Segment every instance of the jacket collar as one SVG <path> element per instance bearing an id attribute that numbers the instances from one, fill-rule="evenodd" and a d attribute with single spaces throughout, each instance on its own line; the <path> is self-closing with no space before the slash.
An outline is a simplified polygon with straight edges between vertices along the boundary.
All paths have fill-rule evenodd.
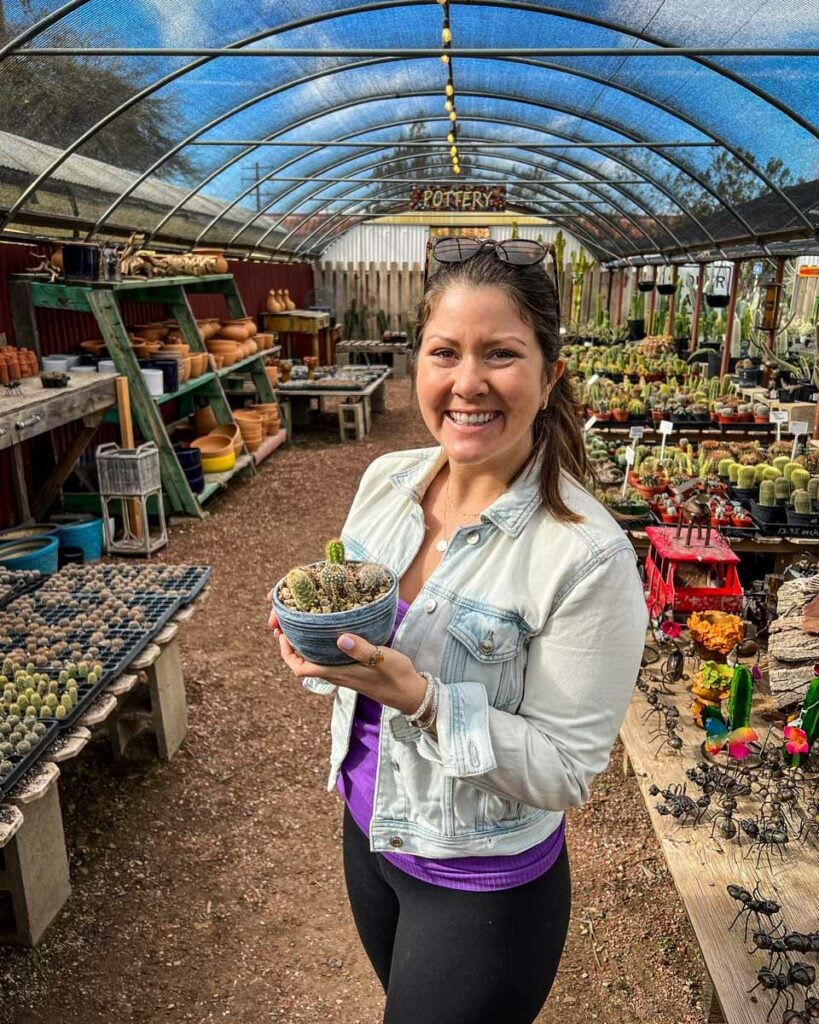
<path id="1" fill-rule="evenodd" d="M 540 503 L 539 482 L 540 458 L 528 463 L 502 495 L 481 514 L 481 522 L 490 522 L 511 536 L 518 536 Z M 392 485 L 420 503 L 430 483 L 447 461 L 447 456 L 442 447 L 438 446 L 426 450 L 408 467 L 390 475 L 389 479 Z"/>

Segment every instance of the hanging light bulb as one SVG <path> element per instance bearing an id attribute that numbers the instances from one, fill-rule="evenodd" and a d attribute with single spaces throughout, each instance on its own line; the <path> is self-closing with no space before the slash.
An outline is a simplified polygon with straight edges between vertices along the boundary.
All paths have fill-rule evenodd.
<path id="1" fill-rule="evenodd" d="M 451 82 L 447 82 L 445 89 L 445 92 L 448 97 L 452 97 L 454 94 L 454 86 Z"/>
<path id="2" fill-rule="evenodd" d="M 454 123 L 457 119 L 457 115 L 455 110 L 452 110 L 449 114 L 449 120 Z"/>
<path id="3" fill-rule="evenodd" d="M 455 143 L 455 137 L 454 133 L 450 131 L 447 136 L 447 142 L 451 144 Z"/>
<path id="4" fill-rule="evenodd" d="M 442 33 L 442 42 L 446 45 L 452 42 L 452 34 L 451 30 L 448 26 L 443 28 Z"/>
<path id="5" fill-rule="evenodd" d="M 448 112 L 453 110 L 454 108 L 452 101 L 449 99 L 447 99 L 444 104 L 444 109 Z"/>

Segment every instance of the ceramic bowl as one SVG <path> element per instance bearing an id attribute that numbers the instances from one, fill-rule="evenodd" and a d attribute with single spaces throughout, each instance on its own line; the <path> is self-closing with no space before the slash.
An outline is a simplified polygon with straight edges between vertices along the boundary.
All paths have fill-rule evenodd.
<path id="1" fill-rule="evenodd" d="M 238 426 L 234 424 L 221 424 L 209 432 L 209 436 L 214 437 L 223 438 L 230 441 L 234 451 L 237 455 L 240 454 L 242 446 L 242 435 Z"/>
<path id="2" fill-rule="evenodd" d="M 293 647 L 306 659 L 320 665 L 336 665 L 351 664 L 355 662 L 337 647 L 337 638 L 346 632 L 358 635 L 375 645 L 384 645 L 389 639 L 396 617 L 398 598 L 398 580 L 391 571 L 392 584 L 390 590 L 373 603 L 348 611 L 320 614 L 300 612 L 287 607 L 279 600 L 278 591 L 284 579 L 280 580 L 273 589 L 273 605 L 281 628 Z"/>
<path id="3" fill-rule="evenodd" d="M 236 456 L 231 447 L 227 454 L 219 456 L 202 457 L 202 469 L 204 473 L 217 473 L 226 472 L 234 468 L 236 463 Z"/>

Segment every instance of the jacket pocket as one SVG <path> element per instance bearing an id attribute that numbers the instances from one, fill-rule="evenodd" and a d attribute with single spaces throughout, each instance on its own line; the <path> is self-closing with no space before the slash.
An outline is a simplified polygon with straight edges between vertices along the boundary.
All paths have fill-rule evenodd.
<path id="1" fill-rule="evenodd" d="M 525 656 L 524 644 L 525 634 L 515 620 L 479 609 L 465 607 L 456 609 L 447 627 L 448 634 L 443 651 L 441 679 L 446 683 L 479 682 L 486 687 L 491 705 L 502 710 L 510 710 L 517 707 L 521 698 Z"/>

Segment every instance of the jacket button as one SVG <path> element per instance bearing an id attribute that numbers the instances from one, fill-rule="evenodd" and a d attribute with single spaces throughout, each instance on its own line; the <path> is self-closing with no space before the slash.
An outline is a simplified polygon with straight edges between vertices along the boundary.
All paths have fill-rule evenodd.
<path id="1" fill-rule="evenodd" d="M 434 599 L 430 599 L 425 602 L 424 608 L 426 612 L 430 613 L 434 612 L 437 606 L 437 601 Z"/>
<path id="2" fill-rule="evenodd" d="M 403 840 L 398 836 L 392 836 L 389 841 L 391 846 L 395 848 L 403 847 Z"/>
<path id="3" fill-rule="evenodd" d="M 479 642 L 479 651 L 485 655 L 489 655 L 493 653 L 495 648 L 494 642 L 487 638 L 485 638 Z"/>
<path id="4" fill-rule="evenodd" d="M 470 532 L 466 538 L 467 543 L 471 545 L 475 545 L 479 542 L 480 538 L 480 534 L 477 532 Z"/>

